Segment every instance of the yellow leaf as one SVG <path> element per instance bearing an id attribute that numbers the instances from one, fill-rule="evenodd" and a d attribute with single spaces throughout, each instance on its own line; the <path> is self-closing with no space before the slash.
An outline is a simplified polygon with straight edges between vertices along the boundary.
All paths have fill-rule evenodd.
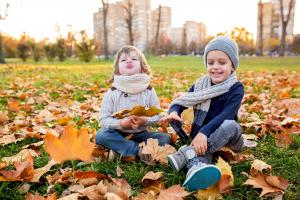
<path id="1" fill-rule="evenodd" d="M 60 138 L 55 137 L 55 136 L 50 133 L 47 133 L 45 138 L 44 141 L 45 142 L 46 150 L 54 160 L 60 163 L 67 160 L 77 160 L 88 161 L 91 159 L 92 153 L 94 149 L 94 144 L 89 141 L 89 137 L 88 132 L 86 129 L 82 129 L 79 131 L 72 127 L 72 126 L 68 126 L 64 129 L 63 133 Z"/>
<path id="2" fill-rule="evenodd" d="M 122 110 L 113 114 L 112 116 L 115 118 L 120 119 L 130 116 L 134 115 L 139 116 L 145 116 L 149 117 L 154 116 L 164 111 L 160 109 L 159 109 L 154 106 L 152 106 L 149 108 L 148 109 L 143 106 L 137 105 L 139 106 L 135 106 L 130 110 Z"/>
<path id="3" fill-rule="evenodd" d="M 230 186 L 233 186 L 234 182 L 234 178 L 231 168 L 231 166 L 225 161 L 220 157 L 219 157 L 217 162 L 216 165 L 216 166 L 220 168 L 222 176 L 225 175 L 229 175 L 231 179 L 230 180 Z"/>
<path id="4" fill-rule="evenodd" d="M 198 190 L 196 194 L 195 193 L 195 197 L 199 200 L 209 200 L 207 199 L 211 200 L 222 199 L 222 195 L 219 192 L 218 186 L 216 184 L 216 186 L 208 188 L 209 189 L 203 190 Z"/>

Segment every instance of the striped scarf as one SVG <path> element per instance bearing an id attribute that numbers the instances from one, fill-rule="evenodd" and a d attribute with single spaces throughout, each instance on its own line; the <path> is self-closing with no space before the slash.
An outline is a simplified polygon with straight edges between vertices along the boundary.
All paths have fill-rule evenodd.
<path id="1" fill-rule="evenodd" d="M 211 80 L 208 75 L 201 77 L 195 84 L 194 88 L 194 92 L 190 92 L 186 93 L 180 97 L 172 101 L 170 108 L 174 105 L 180 105 L 186 107 L 194 107 L 195 111 L 198 115 L 195 115 L 193 123 L 199 125 L 196 127 L 201 127 L 203 123 L 208 111 L 210 107 L 210 103 L 212 98 L 219 96 L 229 91 L 229 90 L 238 80 L 234 71 L 226 80 L 220 83 L 215 85 L 211 85 Z M 177 121 L 171 121 L 171 125 L 183 141 L 186 142 L 187 136 L 181 127 L 181 123 Z M 190 135 L 192 139 L 195 137 L 199 130 L 196 130 L 193 125 Z"/>

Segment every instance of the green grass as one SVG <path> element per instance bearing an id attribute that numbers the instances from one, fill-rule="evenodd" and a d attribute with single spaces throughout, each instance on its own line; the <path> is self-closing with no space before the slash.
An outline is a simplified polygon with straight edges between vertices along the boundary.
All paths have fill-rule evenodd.
<path id="1" fill-rule="evenodd" d="M 23 63 L 18 60 L 13 60 L 7 59 L 8 65 L 0 65 L 0 90 L 11 88 L 13 83 L 18 87 L 18 91 L 26 91 L 26 87 L 22 87 L 28 82 L 34 81 L 33 87 L 36 88 L 34 95 L 48 95 L 51 100 L 55 101 L 61 98 L 66 98 L 82 102 L 86 99 L 84 95 L 100 96 L 96 92 L 92 92 L 85 90 L 95 83 L 103 88 L 108 88 L 106 81 L 111 76 L 112 68 L 112 60 L 106 61 L 100 61 L 94 60 L 90 63 L 83 63 L 76 60 L 69 60 L 65 62 L 52 62 L 54 63 L 43 62 L 35 63 L 31 61 L 27 63 Z M 186 90 L 196 79 L 200 74 L 205 73 L 205 68 L 201 57 L 181 56 L 171 56 L 162 58 L 156 57 L 149 57 L 149 63 L 152 69 L 154 78 L 153 84 L 159 96 L 168 97 L 172 97 L 174 92 Z M 299 199 L 300 195 L 300 156 L 299 152 L 300 142 L 300 136 L 293 136 L 294 142 L 287 148 L 279 148 L 275 146 L 275 141 L 273 137 L 269 135 L 264 137 L 259 141 L 259 145 L 251 151 L 257 159 L 260 159 L 273 166 L 272 174 L 282 176 L 289 180 L 289 187 L 284 195 L 284 199 L 293 200 Z M 76 165 L 76 168 L 82 170 L 91 170 L 96 171 L 116 177 L 116 167 L 119 166 L 126 172 L 120 177 L 126 179 L 131 186 L 133 194 L 136 195 L 141 192 L 141 178 L 149 171 L 163 171 L 164 174 L 163 179 L 166 187 L 176 184 L 183 183 L 185 176 L 183 172 L 178 173 L 173 171 L 169 166 L 158 166 L 152 167 L 140 162 L 135 162 L 128 164 L 119 160 L 116 162 L 104 162 L 94 163 L 83 166 Z M 277 72 L 281 70 L 287 70 L 294 73 L 300 73 L 300 57 L 270 58 L 257 58 L 241 58 L 238 72 L 242 73 L 250 70 L 256 72 L 271 71 Z M 235 179 L 235 185 L 231 195 L 225 195 L 223 199 L 246 199 L 250 200 L 259 198 L 260 190 L 244 185 L 246 178 L 240 172 L 249 172 L 250 168 L 251 162 L 240 163 L 232 166 Z M 12 182 L 0 182 L 0 199 L 25 199 L 25 194 L 18 193 L 18 188 L 24 183 Z M 19 152 L 23 146 L 37 141 L 37 139 L 26 139 L 16 143 L 5 145 L 0 148 L 0 158 L 13 155 Z M 48 162 L 49 158 L 42 146 L 41 149 L 41 156 L 34 159 L 34 164 L 35 168 L 44 166 Z M 48 186 L 45 182 L 31 185 L 30 192 L 38 192 L 45 195 Z M 0 111 L 6 110 L 8 97 L 0 94 Z M 99 127 L 97 121 L 84 122 L 87 127 L 98 129 Z M 67 186 L 62 184 L 56 184 L 54 189 L 57 193 L 61 193 Z M 292 94 L 299 99 L 299 88 L 294 88 Z M 44 105 L 41 102 L 34 105 L 34 109 L 43 109 Z M 65 87 L 68 83 L 75 87 L 65 92 Z M 52 174 L 60 166 L 56 166 L 48 173 Z M 16 93 L 12 93 L 8 98 L 16 97 Z M 63 166 L 71 166 L 70 162 L 66 162 Z M 257 88 L 257 93 L 264 90 L 261 88 Z M 77 115 L 74 120 L 81 120 Z M 195 199 L 192 195 L 187 199 Z M 164 79 L 157 81 L 160 78 Z"/>

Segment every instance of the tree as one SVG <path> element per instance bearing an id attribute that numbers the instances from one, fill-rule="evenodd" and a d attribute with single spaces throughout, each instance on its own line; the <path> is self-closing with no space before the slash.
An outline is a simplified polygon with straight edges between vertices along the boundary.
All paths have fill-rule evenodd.
<path id="1" fill-rule="evenodd" d="M 27 34 L 25 33 L 23 34 L 22 34 L 21 38 L 20 38 L 18 46 L 17 45 L 18 53 L 19 56 L 25 63 L 27 59 L 30 55 L 30 49 L 29 38 Z"/>
<path id="2" fill-rule="evenodd" d="M 76 46 L 77 54 L 82 61 L 87 62 L 91 61 L 95 53 L 95 47 L 93 41 L 89 39 L 86 32 L 84 31 L 82 31 L 80 32 L 81 36 L 80 43 L 76 44 Z"/>
<path id="3" fill-rule="evenodd" d="M 58 38 L 56 42 L 56 54 L 58 57 L 60 61 L 64 61 L 66 58 L 66 50 L 65 43 L 65 39 L 61 38 Z"/>
<path id="4" fill-rule="evenodd" d="M 67 37 L 65 41 L 66 49 L 66 56 L 68 57 L 72 57 L 74 54 L 74 45 L 76 42 L 76 40 L 73 32 L 71 31 L 70 30 L 67 34 Z"/>
<path id="5" fill-rule="evenodd" d="M 242 54 L 253 54 L 255 51 L 254 47 L 254 43 L 253 34 L 248 31 L 243 27 L 239 28 L 240 27 L 234 27 L 234 28 L 230 33 L 231 38 L 235 40 L 237 43 L 239 48 L 239 52 Z"/>
<path id="6" fill-rule="evenodd" d="M 12 37 L 8 35 L 2 35 L 2 41 L 3 51 L 6 58 L 16 58 L 17 56 L 17 49 L 18 43 L 19 43 L 17 39 Z"/>
<path id="7" fill-rule="evenodd" d="M 52 62 L 56 56 L 56 45 L 52 44 L 48 44 L 44 45 L 44 50 L 48 61 Z"/>
<path id="8" fill-rule="evenodd" d="M 0 63 L 5 63 L 3 52 L 2 45 L 2 39 L 1 30 L 0 33 Z M 7 13 L 9 6 L 8 2 L 6 5 L 5 12 L 4 16 L 3 17 L 0 12 L 0 16 L 0 20 L 3 20 L 7 18 L 8 14 L 8 11 Z"/>
<path id="9" fill-rule="evenodd" d="M 259 56 L 263 56 L 263 5 L 261 0 L 260 0 L 258 4 L 259 10 L 259 21 L 258 19 L 259 25 L 259 32 L 258 47 L 258 54 Z"/>
<path id="10" fill-rule="evenodd" d="M 103 12 L 103 28 L 104 44 L 104 52 L 105 60 L 109 59 L 108 44 L 108 38 L 107 21 L 107 17 L 109 5 L 107 1 L 106 3 L 104 0 L 102 0 Z"/>
<path id="11" fill-rule="evenodd" d="M 132 0 L 128 0 L 126 4 L 123 4 L 123 7 L 127 15 L 125 18 L 125 23 L 126 21 L 129 37 L 129 43 L 130 45 L 134 45 L 134 41 L 133 28 L 133 13 L 132 9 L 133 5 Z"/>
<path id="12" fill-rule="evenodd" d="M 186 29 L 184 26 L 183 30 L 183 34 L 181 47 L 180 52 L 182 55 L 187 55 L 187 36 Z"/>
<path id="13" fill-rule="evenodd" d="M 34 39 L 33 39 L 29 41 L 29 45 L 30 45 L 34 61 L 37 62 L 40 60 L 41 56 L 41 48 L 40 50 L 39 46 Z"/>
<path id="14" fill-rule="evenodd" d="M 281 23 L 282 29 L 280 41 L 279 52 L 279 56 L 284 56 L 285 49 L 286 45 L 286 31 L 288 23 L 289 22 L 292 9 L 295 7 L 295 2 L 296 1 L 292 0 L 289 1 L 288 12 L 285 19 L 283 6 L 283 0 L 279 0 L 280 4 L 280 11 Z"/>
<path id="15" fill-rule="evenodd" d="M 300 35 L 298 35 L 294 36 L 294 37 L 292 45 L 292 50 L 296 53 L 300 53 Z"/>

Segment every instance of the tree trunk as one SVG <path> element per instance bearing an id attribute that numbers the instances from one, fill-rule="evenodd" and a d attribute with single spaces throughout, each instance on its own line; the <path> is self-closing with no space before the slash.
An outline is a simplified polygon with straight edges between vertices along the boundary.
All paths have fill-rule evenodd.
<path id="1" fill-rule="evenodd" d="M 288 25 L 288 23 L 290 19 L 291 12 L 295 5 L 295 1 L 294 0 L 290 0 L 289 5 L 289 7 L 286 19 L 285 19 L 283 11 L 283 0 L 280 0 L 280 12 L 281 20 L 282 30 L 280 42 L 279 52 L 279 56 L 284 56 L 285 52 L 286 42 L 286 29 Z"/>
<path id="2" fill-rule="evenodd" d="M 259 31 L 260 29 L 259 35 L 258 46 L 258 50 L 259 56 L 263 56 L 263 5 L 261 0 L 259 2 Z"/>
<path id="3" fill-rule="evenodd" d="M 127 25 L 129 37 L 129 41 L 130 45 L 134 45 L 134 40 L 133 29 L 132 24 L 133 20 L 132 11 L 132 4 L 131 0 L 128 0 L 127 5 L 123 5 L 123 7 L 125 10 L 127 14 L 127 18 L 125 20 Z"/>
<path id="4" fill-rule="evenodd" d="M 108 3 L 105 3 L 104 0 L 102 0 L 103 10 L 103 28 L 104 44 L 104 52 L 105 60 L 108 60 L 109 59 L 108 44 L 108 38 L 107 21 L 108 7 Z"/>
<path id="5" fill-rule="evenodd" d="M 158 42 L 160 29 L 161 17 L 161 5 L 159 5 L 159 11 L 158 15 L 157 26 L 155 38 L 155 53 L 157 54 L 159 53 L 158 46 Z"/>

